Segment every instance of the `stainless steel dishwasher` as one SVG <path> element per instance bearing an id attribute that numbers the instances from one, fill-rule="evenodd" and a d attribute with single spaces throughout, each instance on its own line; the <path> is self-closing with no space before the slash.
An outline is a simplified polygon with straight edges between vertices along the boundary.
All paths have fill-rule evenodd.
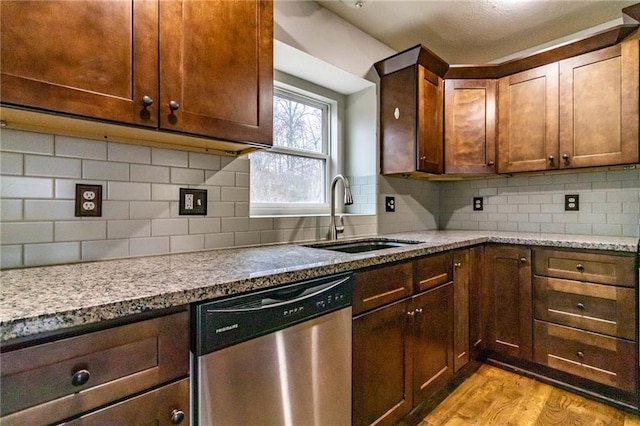
<path id="1" fill-rule="evenodd" d="M 195 403 L 193 421 L 200 426 L 233 425 L 335 426 L 351 424 L 351 328 L 352 274 L 342 274 L 195 305 L 192 312 L 195 328 L 193 337 L 192 396 Z"/>

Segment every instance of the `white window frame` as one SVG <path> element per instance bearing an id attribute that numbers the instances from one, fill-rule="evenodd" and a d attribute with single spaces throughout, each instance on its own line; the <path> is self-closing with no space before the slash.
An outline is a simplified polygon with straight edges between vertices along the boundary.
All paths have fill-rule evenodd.
<path id="1" fill-rule="evenodd" d="M 323 135 L 323 153 L 307 151 L 284 147 L 274 146 L 265 152 L 314 158 L 324 160 L 326 165 L 324 178 L 325 188 L 325 203 L 264 203 L 250 202 L 250 213 L 251 217 L 262 216 L 300 216 L 323 215 L 328 214 L 330 209 L 330 185 L 332 177 L 336 174 L 340 162 L 338 157 L 340 144 L 339 137 L 338 100 L 279 81 L 274 81 L 274 93 L 293 100 L 298 100 L 304 103 L 323 109 L 324 124 Z"/>

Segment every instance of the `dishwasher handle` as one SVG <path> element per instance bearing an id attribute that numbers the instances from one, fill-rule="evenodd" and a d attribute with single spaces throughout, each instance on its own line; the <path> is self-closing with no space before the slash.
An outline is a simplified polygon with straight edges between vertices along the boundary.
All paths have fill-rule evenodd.
<path id="1" fill-rule="evenodd" d="M 347 275 L 328 282 L 305 288 L 299 288 L 299 285 L 278 290 L 269 290 L 267 294 L 254 298 L 249 295 L 245 297 L 251 300 L 243 300 L 239 297 L 236 303 L 230 304 L 226 306 L 219 306 L 211 307 L 206 310 L 208 314 L 214 313 L 249 312 L 283 306 L 290 304 L 298 303 L 330 291 L 351 279 L 351 275 Z"/>

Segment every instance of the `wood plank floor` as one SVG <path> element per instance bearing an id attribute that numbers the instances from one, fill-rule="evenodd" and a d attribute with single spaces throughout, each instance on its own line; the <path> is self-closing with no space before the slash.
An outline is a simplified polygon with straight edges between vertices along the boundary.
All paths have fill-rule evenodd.
<path id="1" fill-rule="evenodd" d="M 608 406 L 534 380 L 509 372 L 485 364 L 450 395 L 419 423 L 419 426 L 494 425 L 602 425 L 640 426 L 640 418 Z"/>

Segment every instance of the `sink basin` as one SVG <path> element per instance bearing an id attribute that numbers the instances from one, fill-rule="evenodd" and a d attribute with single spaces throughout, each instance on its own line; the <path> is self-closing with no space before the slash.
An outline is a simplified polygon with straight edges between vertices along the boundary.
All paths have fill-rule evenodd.
<path id="1" fill-rule="evenodd" d="M 322 243 L 310 245 L 308 247 L 327 250 L 337 251 L 345 253 L 360 253 L 385 249 L 403 247 L 420 243 L 417 241 L 409 241 L 386 239 L 376 239 L 372 240 L 356 241 L 334 242 Z"/>

